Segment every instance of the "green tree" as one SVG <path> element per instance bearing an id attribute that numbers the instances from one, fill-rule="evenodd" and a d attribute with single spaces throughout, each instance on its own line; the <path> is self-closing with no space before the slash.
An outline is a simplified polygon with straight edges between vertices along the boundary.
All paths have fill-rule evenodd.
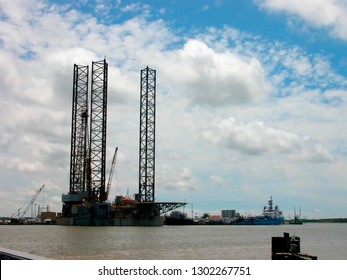
<path id="1" fill-rule="evenodd" d="M 208 213 L 204 213 L 202 216 L 203 219 L 209 218 L 209 214 Z"/>

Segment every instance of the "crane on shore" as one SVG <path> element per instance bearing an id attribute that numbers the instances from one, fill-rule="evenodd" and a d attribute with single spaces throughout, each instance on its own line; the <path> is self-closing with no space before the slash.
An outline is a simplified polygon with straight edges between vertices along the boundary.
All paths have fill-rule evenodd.
<path id="1" fill-rule="evenodd" d="M 17 214 L 14 213 L 11 218 L 11 224 L 23 224 L 24 222 L 24 217 L 27 212 L 34 203 L 41 192 L 45 186 L 46 185 L 42 185 L 34 195 L 31 199 L 28 204 L 24 205 L 18 209 Z M 21 212 L 21 210 L 25 205 L 25 209 Z"/>

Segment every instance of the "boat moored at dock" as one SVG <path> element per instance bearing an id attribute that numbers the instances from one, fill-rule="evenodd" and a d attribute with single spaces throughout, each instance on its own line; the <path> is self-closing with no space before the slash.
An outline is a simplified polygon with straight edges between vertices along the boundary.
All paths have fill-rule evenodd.
<path id="1" fill-rule="evenodd" d="M 273 201 L 272 196 L 270 196 L 267 206 L 264 206 L 262 214 L 257 216 L 240 217 L 236 219 L 231 223 L 234 225 L 279 225 L 284 223 L 284 218 L 282 214 L 282 212 L 277 205 L 273 207 Z"/>

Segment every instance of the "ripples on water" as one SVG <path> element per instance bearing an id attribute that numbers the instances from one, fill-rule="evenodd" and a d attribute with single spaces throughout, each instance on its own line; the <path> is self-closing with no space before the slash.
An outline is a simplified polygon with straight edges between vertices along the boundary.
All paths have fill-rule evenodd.
<path id="1" fill-rule="evenodd" d="M 346 236 L 347 224 L 312 224 L 299 225 L 261 226 L 174 226 L 152 227 L 81 227 L 38 225 L 0 225 L 0 246 L 53 259 L 172 259 L 226 259 L 249 260 L 269 260 L 271 256 L 271 236 L 283 236 L 283 232 L 287 232 L 291 235 L 295 235 L 301 237 L 301 252 L 316 256 L 322 260 L 347 260 L 347 240 Z"/>

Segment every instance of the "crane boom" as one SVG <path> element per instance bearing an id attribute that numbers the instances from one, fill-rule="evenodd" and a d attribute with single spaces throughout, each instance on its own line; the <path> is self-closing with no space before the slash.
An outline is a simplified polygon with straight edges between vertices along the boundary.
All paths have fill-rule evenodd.
<path id="1" fill-rule="evenodd" d="M 34 203 L 41 192 L 45 185 L 41 185 L 43 186 L 39 188 L 39 189 L 31 199 L 29 203 L 19 208 L 17 212 L 18 212 L 17 215 L 13 214 L 11 218 L 11 224 L 20 224 L 24 222 L 24 217 L 27 212 L 29 209 L 33 204 Z M 20 212 L 21 210 L 24 206 L 26 206 L 23 212 Z"/>
<path id="2" fill-rule="evenodd" d="M 20 217 L 21 220 L 25 215 L 29 209 L 33 204 L 41 192 L 45 185 L 42 185 L 42 186 L 35 194 L 32 198 L 28 205 L 27 205 L 25 209 L 22 213 Z"/>
<path id="3" fill-rule="evenodd" d="M 109 176 L 107 186 L 105 197 L 105 200 L 107 200 L 110 192 L 112 181 L 114 170 L 116 162 L 117 155 L 118 149 L 118 147 L 116 147 L 115 150 L 112 162 Z"/>

